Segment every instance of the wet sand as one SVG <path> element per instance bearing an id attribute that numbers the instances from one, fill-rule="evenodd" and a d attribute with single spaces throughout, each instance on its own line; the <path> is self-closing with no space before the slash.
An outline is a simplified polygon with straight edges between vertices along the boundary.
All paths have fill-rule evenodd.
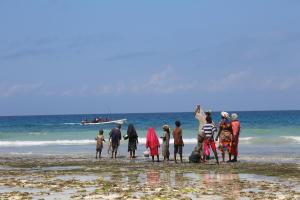
<path id="1" fill-rule="evenodd" d="M 272 163 L 252 162 L 224 163 L 217 166 L 213 160 L 206 164 L 194 164 L 188 163 L 186 157 L 184 163 L 162 162 L 152 164 L 151 160 L 140 157 L 134 160 L 129 160 L 125 157 L 121 157 L 114 160 L 108 158 L 96 159 L 84 156 L 10 156 L 0 155 L 0 199 L 300 199 L 300 165 L 288 163 Z"/>

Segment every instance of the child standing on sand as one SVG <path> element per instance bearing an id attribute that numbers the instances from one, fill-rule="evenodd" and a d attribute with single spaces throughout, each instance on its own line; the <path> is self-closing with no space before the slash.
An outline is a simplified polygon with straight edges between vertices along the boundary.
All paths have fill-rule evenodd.
<path id="1" fill-rule="evenodd" d="M 176 127 L 175 128 L 173 131 L 174 145 L 174 159 L 175 163 L 177 163 L 176 156 L 177 153 L 179 153 L 180 157 L 181 164 L 183 162 L 182 159 L 182 150 L 184 145 L 182 137 L 182 130 L 180 126 L 181 126 L 181 125 L 180 121 L 176 121 L 175 124 Z"/>
<path id="2" fill-rule="evenodd" d="M 103 147 L 103 141 L 105 141 L 103 134 L 103 130 L 101 129 L 100 129 L 98 134 L 95 139 L 97 141 L 96 146 L 96 160 L 99 152 L 99 157 L 100 159 L 101 155 Z"/>

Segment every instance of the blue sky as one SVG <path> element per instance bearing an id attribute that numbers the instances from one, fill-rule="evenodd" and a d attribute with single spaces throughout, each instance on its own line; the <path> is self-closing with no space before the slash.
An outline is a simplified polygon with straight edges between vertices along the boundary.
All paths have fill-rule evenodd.
<path id="1" fill-rule="evenodd" d="M 300 14 L 300 2 L 295 0 L 283 1 L 270 0 L 262 1 L 257 0 L 245 1 L 137 1 L 60 1 L 56 0 L 32 1 L 16 1 L 0 0 L 0 7 L 0 115 L 57 114 L 88 113 L 159 112 L 192 111 L 196 103 L 213 110 L 271 110 L 300 109 L 300 28 L 299 24 Z"/>

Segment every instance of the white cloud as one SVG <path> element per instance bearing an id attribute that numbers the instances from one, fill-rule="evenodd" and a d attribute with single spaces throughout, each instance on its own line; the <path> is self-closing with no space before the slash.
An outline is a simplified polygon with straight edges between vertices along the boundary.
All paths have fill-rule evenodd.
<path id="1" fill-rule="evenodd" d="M 253 91 L 273 91 L 280 92 L 296 88 L 300 89 L 299 85 L 300 79 L 300 75 L 288 76 L 275 76 L 263 74 L 257 74 L 250 71 L 240 71 L 238 72 L 234 72 L 226 74 L 222 77 L 218 78 L 214 78 L 214 79 L 206 83 L 202 82 L 201 84 L 199 81 L 195 84 L 199 84 L 199 90 L 213 93 L 218 92 L 225 92 L 234 89 L 245 90 L 250 89 Z"/>
<path id="2" fill-rule="evenodd" d="M 177 80 L 177 76 L 172 67 L 169 66 L 157 73 L 151 75 L 146 81 L 139 84 L 135 83 L 129 85 L 129 89 L 130 91 L 139 92 L 152 92 L 165 93 L 169 93 L 173 92 L 176 87 L 174 87 L 175 81 Z"/>
<path id="3" fill-rule="evenodd" d="M 246 86 L 247 88 L 247 85 L 251 76 L 251 74 L 247 71 L 241 71 L 239 72 L 235 72 L 227 74 L 227 76 L 225 73 L 224 77 L 220 77 L 219 79 L 210 80 L 208 84 L 204 84 L 202 88 L 204 90 L 206 90 L 212 92 L 216 92 L 230 89 L 231 88 L 243 87 Z"/>
<path id="4" fill-rule="evenodd" d="M 178 73 L 173 67 L 168 66 L 159 71 L 140 81 L 135 80 L 127 81 L 120 81 L 115 83 L 102 85 L 92 85 L 86 84 L 73 88 L 65 89 L 61 89 L 61 91 L 52 92 L 42 83 L 14 84 L 0 83 L 0 97 L 6 97 L 29 94 L 31 95 L 50 96 L 56 95 L 67 96 L 96 96 L 105 95 L 138 94 L 159 94 L 166 95 L 186 91 L 217 93 L 222 93 L 234 89 L 244 90 L 251 89 L 252 92 L 259 91 L 272 91 L 281 92 L 297 88 L 299 89 L 300 75 L 282 77 L 266 75 L 258 75 L 250 71 L 242 71 L 229 73 L 220 78 L 216 77 L 212 80 L 206 81 L 212 77 L 204 77 L 198 80 L 182 77 Z"/>
<path id="5" fill-rule="evenodd" d="M 151 75 L 143 81 L 132 80 L 127 82 L 121 81 L 114 84 L 108 85 L 101 85 L 97 86 L 89 87 L 85 85 L 84 90 L 78 89 L 67 90 L 63 92 L 63 95 L 69 96 L 86 95 L 94 95 L 117 94 L 123 94 L 127 93 L 136 94 L 147 94 L 152 93 L 165 94 L 169 94 L 173 93 L 177 91 L 181 91 L 193 89 L 197 84 L 194 82 L 185 82 L 181 79 L 179 77 L 173 67 L 167 66 L 159 72 Z"/>
<path id="6" fill-rule="evenodd" d="M 279 89 L 282 90 L 287 90 L 294 86 L 295 86 L 296 82 L 297 83 L 299 84 L 300 80 L 299 76 L 298 78 L 290 78 L 281 82 L 278 86 Z"/>
<path id="7" fill-rule="evenodd" d="M 261 80 L 260 88 L 263 89 L 268 89 L 278 91 L 284 91 L 289 90 L 294 88 L 298 89 L 296 88 L 300 89 L 299 85 L 300 81 L 300 75 L 294 75 L 296 76 L 282 77 L 269 77 L 262 81 Z"/>
<path id="8" fill-rule="evenodd" d="M 16 84 L 10 85 L 5 83 L 1 83 L 3 84 L 0 84 L 0 97 L 6 97 L 15 96 L 21 94 L 27 94 L 38 91 L 38 90 L 42 88 L 43 84 L 42 83 L 24 84 Z"/>
<path id="9" fill-rule="evenodd" d="M 167 94 L 171 94 L 178 91 L 183 91 L 192 89 L 196 86 L 195 82 L 186 82 L 178 76 L 177 72 L 175 71 L 173 67 L 169 66 L 168 66 L 161 71 L 157 73 L 152 74 L 150 77 L 143 82 L 138 83 L 137 81 L 134 81 L 125 86 L 124 86 L 122 91 L 125 91 L 133 93 L 152 93 Z"/>
<path id="10" fill-rule="evenodd" d="M 127 82 L 121 81 L 114 84 L 107 85 L 91 86 L 84 85 L 84 86 L 70 90 L 64 91 L 62 95 L 73 96 L 94 96 L 116 94 L 168 94 L 172 94 L 176 92 L 189 91 L 214 93 L 225 92 L 235 89 L 244 90 L 251 89 L 251 91 L 280 91 L 288 90 L 294 87 L 297 87 L 297 83 L 300 82 L 300 76 L 290 77 L 277 77 L 265 75 L 258 75 L 250 71 L 241 71 L 229 73 L 220 78 L 216 77 L 208 82 L 206 79 L 212 79 L 209 77 L 204 77 L 199 80 L 192 80 L 179 76 L 175 69 L 171 66 L 167 66 L 160 71 L 151 75 L 143 81 L 132 80 Z"/>

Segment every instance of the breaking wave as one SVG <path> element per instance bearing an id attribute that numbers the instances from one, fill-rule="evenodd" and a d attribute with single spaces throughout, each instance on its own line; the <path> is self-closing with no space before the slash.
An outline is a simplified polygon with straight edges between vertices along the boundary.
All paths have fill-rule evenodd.
<path id="1" fill-rule="evenodd" d="M 13 147 L 32 146 L 41 146 L 62 145 L 84 145 L 95 144 L 95 140 L 51 140 L 47 141 L 0 141 L 0 147 Z M 300 143 L 300 136 L 279 136 L 281 137 L 268 139 L 269 138 L 251 137 L 242 137 L 239 139 L 241 143 L 247 144 L 256 143 L 271 143 L 278 144 L 283 143 L 281 144 L 294 143 Z M 195 138 L 185 138 L 184 141 L 185 144 L 197 144 L 197 139 Z M 139 144 L 145 144 L 146 142 L 146 138 L 139 138 Z M 171 137 L 170 144 L 174 144 L 174 141 Z M 120 143 L 128 143 L 122 139 Z M 160 138 L 159 140 L 162 145 L 162 141 Z"/>
<path id="2" fill-rule="evenodd" d="M 63 123 L 63 125 L 81 125 L 81 123 Z"/>
<path id="3" fill-rule="evenodd" d="M 288 139 L 286 140 L 297 141 L 299 144 L 300 142 L 300 136 L 280 136 L 283 138 Z"/>
<path id="4" fill-rule="evenodd" d="M 0 141 L 0 147 L 14 147 L 31 146 L 41 146 L 58 145 L 79 145 L 94 144 L 95 142 L 95 140 L 55 140 L 53 141 Z"/>

